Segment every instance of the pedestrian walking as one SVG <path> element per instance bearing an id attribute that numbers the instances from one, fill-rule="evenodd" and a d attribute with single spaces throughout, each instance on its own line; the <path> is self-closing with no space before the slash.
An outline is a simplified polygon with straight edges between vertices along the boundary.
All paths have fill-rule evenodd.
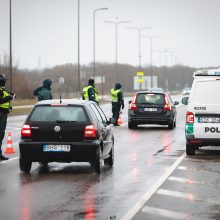
<path id="1" fill-rule="evenodd" d="M 1 146 L 2 148 L 2 143 L 3 139 L 4 139 L 7 122 L 7 118 L 10 111 L 12 109 L 11 104 L 11 99 L 12 101 L 15 97 L 15 95 L 13 92 L 9 92 L 5 87 L 6 81 L 7 80 L 4 73 L 0 73 L 0 160 L 8 160 L 8 158 L 4 156 L 3 157 Z"/>
<path id="2" fill-rule="evenodd" d="M 124 103 L 123 92 L 121 91 L 121 87 L 122 87 L 120 83 L 116 83 L 114 88 L 111 89 L 112 106 L 112 117 L 114 126 L 121 126 L 118 123 L 119 113 L 120 115 L 121 108 L 124 109 Z"/>
<path id="3" fill-rule="evenodd" d="M 99 98 L 98 91 L 95 87 L 94 82 L 95 84 L 94 79 L 89 79 L 88 82 L 88 86 L 83 88 L 83 97 L 82 95 L 83 100 L 88 100 L 96 102 L 98 105 L 99 103 Z"/>
<path id="4" fill-rule="evenodd" d="M 51 89 L 52 81 L 49 79 L 47 79 L 43 81 L 43 86 L 39 87 L 38 88 L 34 90 L 33 95 L 36 96 L 37 96 L 38 100 L 39 101 L 52 99 Z"/>

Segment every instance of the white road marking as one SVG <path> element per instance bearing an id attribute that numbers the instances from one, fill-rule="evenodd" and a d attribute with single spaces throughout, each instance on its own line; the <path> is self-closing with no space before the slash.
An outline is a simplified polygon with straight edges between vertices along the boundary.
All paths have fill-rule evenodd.
<path id="1" fill-rule="evenodd" d="M 21 128 L 15 128 L 17 129 L 7 130 L 4 132 L 8 133 L 6 132 L 11 132 L 21 130 Z"/>
<path id="2" fill-rule="evenodd" d="M 194 168 L 190 168 L 183 166 L 179 166 L 178 168 L 179 170 L 183 170 L 188 171 L 201 173 L 214 174 L 219 175 L 219 172 L 215 171 L 206 170 Z"/>
<path id="3" fill-rule="evenodd" d="M 166 217 L 172 219 L 189 219 L 190 216 L 186 214 L 178 212 L 176 212 L 168 210 L 152 207 L 146 206 L 142 209 L 143 212 L 152 214 L 156 215 L 160 215 L 162 217 Z"/>
<path id="4" fill-rule="evenodd" d="M 151 197 L 165 181 L 170 175 L 179 165 L 186 156 L 186 155 L 184 152 L 173 164 L 164 174 L 149 190 L 145 192 L 143 196 L 121 219 L 122 220 L 128 220 L 132 219 L 135 215 Z"/>
<path id="5" fill-rule="evenodd" d="M 18 156 L 16 157 L 10 158 L 9 160 L 5 160 L 0 162 L 0 165 L 5 163 L 12 162 L 14 160 L 18 159 L 19 157 Z"/>
<path id="6" fill-rule="evenodd" d="M 186 193 L 175 191 L 163 189 L 159 189 L 157 192 L 157 194 L 170 196 L 174 197 L 183 198 L 191 200 L 194 200 L 193 194 L 189 193 Z"/>

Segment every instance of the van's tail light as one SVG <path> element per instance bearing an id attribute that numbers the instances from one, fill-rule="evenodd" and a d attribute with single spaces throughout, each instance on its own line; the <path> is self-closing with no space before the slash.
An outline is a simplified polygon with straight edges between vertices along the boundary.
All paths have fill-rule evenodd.
<path id="1" fill-rule="evenodd" d="M 194 123 L 194 114 L 191 112 L 187 111 L 186 118 L 186 123 Z"/>
<path id="2" fill-rule="evenodd" d="M 30 125 L 23 125 L 22 129 L 21 130 L 21 137 L 25 137 L 23 138 L 27 137 L 31 137 L 32 135 L 31 129 Z"/>
<path id="3" fill-rule="evenodd" d="M 136 103 L 137 105 L 136 101 L 137 93 L 133 98 L 133 99 L 129 106 L 129 110 L 137 110 L 138 109 Z"/>
<path id="4" fill-rule="evenodd" d="M 170 104 L 167 96 L 165 94 L 164 99 L 165 103 L 163 109 L 165 111 L 171 111 L 172 109 L 172 108 L 171 104 Z"/>
<path id="5" fill-rule="evenodd" d="M 85 127 L 84 136 L 85 137 L 87 138 L 92 137 L 96 137 L 97 131 L 94 125 L 89 125 Z"/>

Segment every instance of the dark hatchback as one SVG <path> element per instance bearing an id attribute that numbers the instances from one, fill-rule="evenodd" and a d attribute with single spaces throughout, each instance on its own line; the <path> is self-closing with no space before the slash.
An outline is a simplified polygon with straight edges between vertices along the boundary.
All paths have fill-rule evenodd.
<path id="1" fill-rule="evenodd" d="M 129 101 L 128 118 L 128 127 L 129 129 L 133 129 L 137 127 L 138 125 L 147 124 L 151 124 L 168 125 L 168 129 L 172 129 L 177 126 L 176 125 L 176 115 L 177 113 L 175 105 L 177 105 L 180 103 L 176 101 L 174 104 L 169 94 L 166 92 L 160 91 L 162 92 L 154 91 L 140 91 L 135 94 L 132 101 Z"/>
<path id="2" fill-rule="evenodd" d="M 46 167 L 49 162 L 89 162 L 98 174 L 101 172 L 103 161 L 105 165 L 112 167 L 114 162 L 114 138 L 110 124 L 101 108 L 95 103 L 90 101 L 66 99 L 60 103 L 60 100 L 50 100 L 38 102 L 34 107 L 28 116 L 21 130 L 21 139 L 19 143 L 20 154 L 19 158 L 20 170 L 24 172 L 28 172 L 31 170 L 32 162 L 39 162 Z"/>

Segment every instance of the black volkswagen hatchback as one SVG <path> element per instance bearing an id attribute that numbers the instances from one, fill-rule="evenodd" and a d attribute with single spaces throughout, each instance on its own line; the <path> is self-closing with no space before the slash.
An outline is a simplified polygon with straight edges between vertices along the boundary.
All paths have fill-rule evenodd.
<path id="1" fill-rule="evenodd" d="M 175 101 L 174 104 L 171 98 L 167 92 L 159 91 L 141 91 L 136 93 L 132 101 L 129 102 L 128 117 L 128 127 L 129 129 L 133 129 L 142 124 L 151 124 L 168 125 L 168 129 L 172 129 L 177 126 L 176 125 L 176 115 L 177 113 L 175 105 L 179 105 L 179 102 Z"/>
<path id="2" fill-rule="evenodd" d="M 20 154 L 19 161 L 21 171 L 30 173 L 32 162 L 39 162 L 45 166 L 50 162 L 89 162 L 98 174 L 100 173 L 102 168 L 102 163 L 104 160 L 104 164 L 112 167 L 114 162 L 114 138 L 109 121 L 100 107 L 95 103 L 90 101 L 66 99 L 60 103 L 60 100 L 50 100 L 38 102 L 34 107 L 28 116 L 21 130 L 21 139 L 19 143 Z"/>

